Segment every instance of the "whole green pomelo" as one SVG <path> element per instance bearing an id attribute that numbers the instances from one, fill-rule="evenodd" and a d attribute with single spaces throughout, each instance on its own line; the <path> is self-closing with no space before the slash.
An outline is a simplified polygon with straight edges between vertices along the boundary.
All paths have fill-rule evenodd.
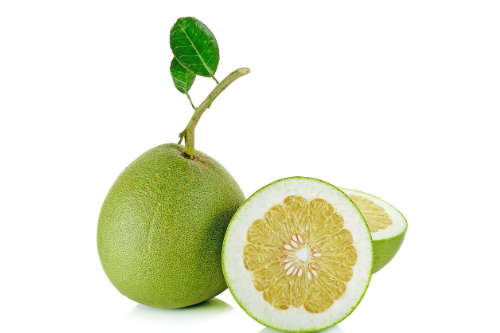
<path id="1" fill-rule="evenodd" d="M 221 266 L 221 251 L 226 228 L 233 215 L 245 199 L 240 187 L 224 167 L 211 157 L 197 150 L 194 159 L 186 158 L 183 153 L 184 147 L 176 144 L 163 144 L 144 153 L 127 167 L 116 180 L 105 199 L 99 217 L 97 240 L 100 259 L 105 272 L 112 283 L 123 295 L 145 305 L 163 308 L 178 308 L 200 303 L 217 295 L 227 288 Z"/>

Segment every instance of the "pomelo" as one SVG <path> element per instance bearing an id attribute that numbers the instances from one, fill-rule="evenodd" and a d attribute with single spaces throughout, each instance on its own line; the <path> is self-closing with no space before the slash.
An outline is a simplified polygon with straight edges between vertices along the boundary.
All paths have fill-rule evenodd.
<path id="1" fill-rule="evenodd" d="M 147 151 L 128 166 L 115 181 L 104 201 L 99 218 L 97 238 L 98 251 L 103 268 L 110 281 L 121 293 L 133 300 L 146 305 L 163 308 L 177 308 L 193 305 L 212 298 L 227 288 L 222 271 L 221 260 L 222 244 L 227 226 L 234 213 L 245 199 L 240 187 L 224 167 L 211 157 L 195 149 L 195 129 L 202 115 L 222 92 L 237 79 L 251 72 L 248 68 L 239 68 L 231 73 L 219 83 L 214 76 L 219 60 L 218 44 L 209 28 L 194 17 L 178 19 L 170 31 L 170 44 L 175 57 L 171 63 L 170 71 L 175 87 L 188 97 L 194 112 L 185 128 L 180 134 L 178 144 L 164 144 Z M 188 93 L 197 75 L 207 76 L 207 72 L 218 84 L 199 106 L 195 107 Z M 180 146 L 183 140 L 186 146 Z"/>
<path id="2" fill-rule="evenodd" d="M 363 214 L 365 218 L 371 233 L 373 241 L 373 273 L 380 270 L 392 260 L 400 248 L 404 240 L 407 228 L 407 222 L 403 215 L 398 210 L 388 203 L 372 195 L 356 190 L 341 188 L 354 202 Z"/>
<path id="3" fill-rule="evenodd" d="M 221 266 L 221 250 L 226 228 L 232 216 L 244 200 L 244 195 L 235 180 L 216 160 L 197 150 L 193 159 L 184 157 L 183 145 L 164 144 L 147 151 L 128 166 L 120 175 L 111 188 L 103 204 L 99 218 L 97 243 L 99 254 L 104 271 L 114 286 L 123 294 L 133 300 L 146 305 L 163 308 L 175 308 L 189 306 L 209 299 L 222 292 L 226 287 Z"/>
<path id="4" fill-rule="evenodd" d="M 280 179 L 260 189 L 245 201 L 235 214 L 228 227 L 224 241 L 222 256 L 224 274 L 229 288 L 236 301 L 255 320 L 274 329 L 290 332 L 311 332 L 321 330 L 339 323 L 355 309 L 364 295 L 370 281 L 372 268 L 372 246 L 370 232 L 362 215 L 354 203 L 337 187 L 317 179 L 298 177 Z"/>

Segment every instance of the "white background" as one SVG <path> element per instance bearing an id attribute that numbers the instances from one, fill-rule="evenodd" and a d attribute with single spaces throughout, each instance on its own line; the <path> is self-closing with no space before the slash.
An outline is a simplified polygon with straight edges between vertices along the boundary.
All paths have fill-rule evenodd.
<path id="1" fill-rule="evenodd" d="M 498 329 L 499 217 L 500 6 L 498 1 L 212 1 L 13 1 L 0 1 L 0 178 L 1 332 L 49 331 L 54 332 L 272 332 L 248 317 L 237 305 L 228 291 L 202 306 L 178 310 L 161 310 L 139 305 L 119 294 L 104 275 L 97 253 L 96 232 L 99 211 L 105 195 L 120 172 L 143 152 L 162 143 L 175 142 L 193 113 L 187 99 L 174 88 L 170 75 L 169 30 L 179 16 L 195 16 L 207 24 L 219 41 L 221 58 L 216 77 L 220 80 L 239 66 L 253 70 L 225 91 L 202 118 L 197 128 L 196 147 L 220 161 L 239 183 L 246 196 L 275 179 L 296 175 L 320 178 L 335 185 L 361 190 L 383 198 L 403 212 L 409 223 L 408 235 L 397 257 L 374 277 L 362 302 L 352 315 L 328 332 L 492 332 Z M 197 77 L 190 94 L 198 105 L 215 85 L 211 79 Z"/>

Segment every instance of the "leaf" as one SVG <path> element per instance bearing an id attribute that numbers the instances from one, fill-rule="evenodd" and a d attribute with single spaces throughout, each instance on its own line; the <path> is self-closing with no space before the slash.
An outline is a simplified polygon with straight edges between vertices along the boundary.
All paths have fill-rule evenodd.
<path id="1" fill-rule="evenodd" d="M 178 91 L 184 94 L 187 94 L 195 80 L 197 74 L 195 74 L 182 66 L 175 57 L 174 57 L 171 63 L 170 70 L 171 76 L 173 80 L 174 84 Z"/>
<path id="2" fill-rule="evenodd" d="M 204 23 L 192 17 L 187 17 L 183 18 L 179 18 L 170 31 L 170 46 L 175 57 L 183 66 L 198 75 L 206 77 L 213 77 L 217 69 L 219 61 L 219 51 L 218 44 L 213 34 Z"/>

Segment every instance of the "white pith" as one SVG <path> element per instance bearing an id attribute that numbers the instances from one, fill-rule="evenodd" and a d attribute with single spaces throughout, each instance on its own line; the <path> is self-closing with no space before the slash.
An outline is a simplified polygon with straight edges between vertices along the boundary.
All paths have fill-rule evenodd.
<path id="1" fill-rule="evenodd" d="M 309 281 L 318 276 L 317 269 L 312 259 L 316 257 L 320 257 L 321 255 L 320 249 L 316 248 L 310 248 L 307 244 L 305 235 L 296 234 L 291 236 L 290 242 L 284 245 L 285 253 L 281 259 L 285 275 L 291 275 L 300 278 L 304 272 Z"/>
<path id="2" fill-rule="evenodd" d="M 309 252 L 308 249 L 304 248 L 300 250 L 299 250 L 295 253 L 296 257 L 303 262 L 306 262 L 309 256 Z"/>
<path id="3" fill-rule="evenodd" d="M 405 219 L 401 213 L 391 205 L 384 201 L 374 196 L 360 191 L 342 188 L 340 189 L 348 195 L 358 195 L 363 197 L 372 201 L 376 204 L 382 207 L 387 213 L 392 221 L 392 224 L 387 227 L 388 228 L 378 230 L 378 231 L 371 233 L 373 240 L 377 240 L 391 238 L 400 234 L 406 229 L 407 223 Z"/>
<path id="4" fill-rule="evenodd" d="M 351 313 L 363 296 L 370 281 L 372 264 L 372 250 L 370 233 L 362 216 L 357 208 L 342 191 L 331 185 L 314 179 L 296 177 L 275 182 L 260 190 L 243 204 L 233 218 L 227 230 L 224 243 L 223 256 L 224 271 L 227 283 L 234 297 L 247 313 L 258 321 L 274 328 L 287 331 L 311 331 L 323 329 L 339 322 Z M 285 197 L 297 195 L 309 200 L 320 198 L 329 202 L 344 219 L 344 227 L 351 232 L 357 253 L 357 261 L 353 268 L 353 277 L 347 284 L 347 288 L 344 294 L 329 308 L 323 312 L 315 314 L 306 311 L 303 306 L 299 308 L 291 307 L 287 310 L 278 310 L 264 300 L 261 293 L 254 288 L 252 274 L 243 265 L 243 249 L 248 243 L 246 239 L 248 229 L 255 220 L 263 218 L 265 214 L 273 205 L 282 204 Z M 311 249 L 308 255 L 315 253 Z"/>

